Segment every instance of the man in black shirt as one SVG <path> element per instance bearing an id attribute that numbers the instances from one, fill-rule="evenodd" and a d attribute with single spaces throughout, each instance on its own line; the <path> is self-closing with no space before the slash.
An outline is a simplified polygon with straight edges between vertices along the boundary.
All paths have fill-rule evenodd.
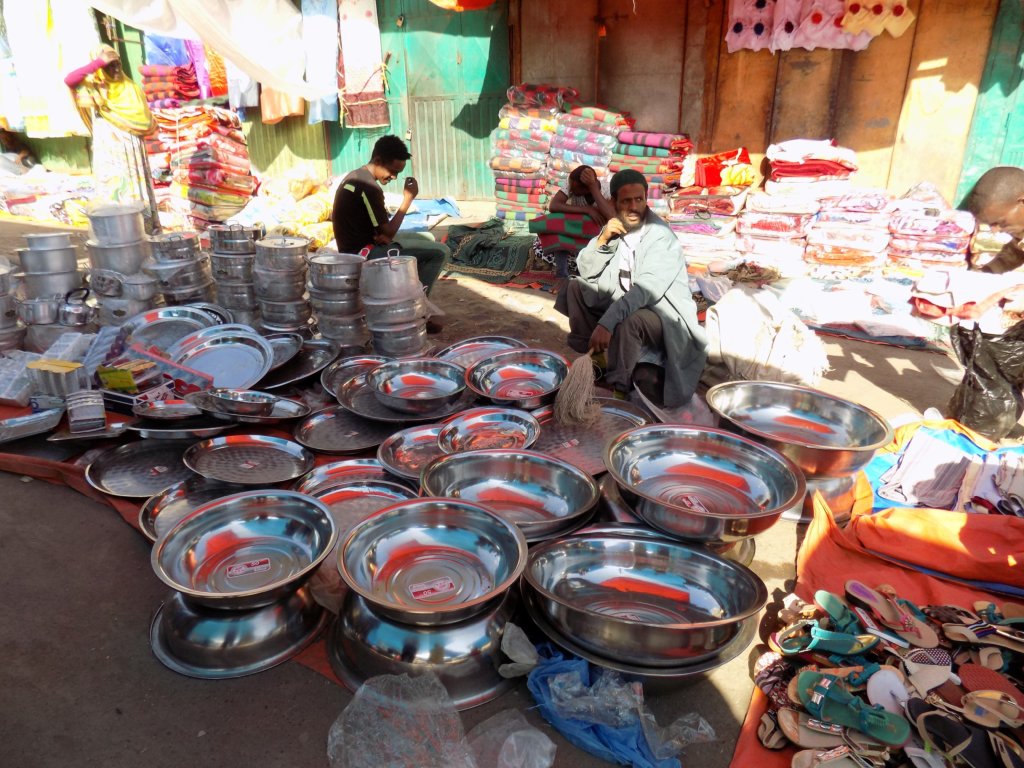
<path id="1" fill-rule="evenodd" d="M 1014 270 L 1024 264 L 1024 169 L 1011 166 L 1000 166 L 988 170 L 979 179 L 963 204 L 981 223 L 989 225 L 995 231 L 1007 232 L 1013 239 L 989 262 L 983 267 L 981 271 L 1000 273 Z"/>

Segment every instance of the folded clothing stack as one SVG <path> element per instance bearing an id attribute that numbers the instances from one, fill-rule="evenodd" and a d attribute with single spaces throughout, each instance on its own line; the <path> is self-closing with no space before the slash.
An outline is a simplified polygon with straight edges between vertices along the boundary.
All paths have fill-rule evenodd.
<path id="1" fill-rule="evenodd" d="M 744 210 L 737 219 L 738 249 L 746 255 L 747 260 L 778 269 L 781 274 L 799 273 L 803 271 L 803 261 L 807 228 L 819 208 L 817 201 L 804 196 L 790 195 L 775 195 L 762 191 L 756 191 L 748 196 Z"/>
<path id="2" fill-rule="evenodd" d="M 649 187 L 648 194 L 649 199 L 660 199 L 664 188 L 674 189 L 679 187 L 684 175 L 684 162 L 693 149 L 693 145 L 688 135 L 635 131 L 630 130 L 619 133 L 609 168 L 612 173 L 625 169 L 632 169 L 641 172 L 647 179 Z"/>
<path id="3" fill-rule="evenodd" d="M 906 208 L 893 216 L 889 224 L 890 240 L 888 248 L 889 261 L 895 265 L 917 269 L 937 268 L 944 269 L 967 269 L 967 252 L 976 227 L 976 222 L 972 214 L 966 211 L 923 208 L 916 210 Z"/>
<path id="4" fill-rule="evenodd" d="M 564 112 L 556 116 L 556 136 L 552 143 L 548 171 L 548 180 L 553 190 L 568 188 L 568 176 L 577 167 L 582 165 L 591 166 L 599 178 L 607 178 L 611 173 L 609 167 L 618 134 L 630 126 L 630 119 L 625 115 L 606 108 L 575 103 L 563 104 Z"/>
<path id="5" fill-rule="evenodd" d="M 851 149 L 837 146 L 833 140 L 794 139 L 769 146 L 765 153 L 771 168 L 764 190 L 773 194 L 793 195 L 817 199 L 845 194 L 852 189 L 851 178 L 857 168 L 856 153 Z"/>
<path id="6" fill-rule="evenodd" d="M 689 265 L 705 267 L 715 261 L 723 260 L 734 263 L 738 258 L 736 228 L 737 216 L 743 208 L 748 192 L 747 188 L 730 186 L 706 187 L 690 186 L 675 191 L 667 200 L 669 211 L 665 217 L 680 243 Z"/>
<path id="7" fill-rule="evenodd" d="M 491 167 L 495 177 L 496 216 L 503 219 L 529 220 L 547 211 L 547 171 L 548 153 L 555 128 L 554 114 L 556 106 L 518 105 L 510 102 L 500 109 L 498 126 L 492 137 L 492 150 Z M 554 98 L 548 91 L 525 91 L 543 101 Z M 545 86 L 519 86 L 518 88 L 540 89 Z M 514 86 L 510 91 L 510 97 L 519 93 Z"/>
<path id="8" fill-rule="evenodd" d="M 190 63 L 183 66 L 153 65 L 142 65 L 140 69 L 143 90 L 150 105 L 155 108 L 169 108 L 181 106 L 181 102 L 199 99 L 201 92 L 194 64 Z"/>
<path id="9" fill-rule="evenodd" d="M 849 194 L 825 198 L 820 201 L 821 209 L 807 230 L 807 245 L 804 258 L 808 263 L 823 264 L 833 267 L 875 268 L 884 266 L 889 245 L 889 225 L 891 217 L 888 208 L 892 198 L 885 190 L 856 190 Z"/>

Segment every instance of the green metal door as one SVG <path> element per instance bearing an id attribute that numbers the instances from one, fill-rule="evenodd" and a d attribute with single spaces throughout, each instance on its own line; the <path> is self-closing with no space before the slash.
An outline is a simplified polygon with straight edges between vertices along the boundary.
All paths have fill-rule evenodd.
<path id="1" fill-rule="evenodd" d="M 991 167 L 1002 165 L 1024 166 L 1024 89 L 1020 88 L 1024 63 L 1024 38 L 1020 31 L 1024 23 L 1024 13 L 1020 0 L 1002 0 L 996 20 L 980 91 L 973 118 L 962 170 L 956 194 L 956 202 L 962 201 L 982 174 Z"/>

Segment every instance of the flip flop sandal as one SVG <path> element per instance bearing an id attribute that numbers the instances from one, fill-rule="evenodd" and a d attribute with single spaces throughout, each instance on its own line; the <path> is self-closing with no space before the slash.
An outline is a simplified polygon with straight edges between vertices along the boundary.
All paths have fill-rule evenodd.
<path id="1" fill-rule="evenodd" d="M 955 758 L 970 768 L 998 768 L 985 731 L 981 729 L 966 725 L 952 715 L 934 707 L 919 698 L 912 698 L 907 703 L 907 712 L 915 724 L 921 737 L 927 746 L 937 750 L 950 762 Z"/>
<path id="2" fill-rule="evenodd" d="M 999 648 L 991 646 L 979 646 L 968 649 L 969 662 L 997 671 L 1001 671 L 1005 665 L 1005 661 L 1002 653 Z"/>
<path id="3" fill-rule="evenodd" d="M 813 768 L 826 765 L 830 768 L 877 768 L 883 765 L 889 754 L 887 750 L 867 753 L 860 752 L 844 744 L 825 751 L 813 749 L 804 750 L 796 753 L 791 763 L 792 768 Z"/>
<path id="4" fill-rule="evenodd" d="M 831 628 L 836 631 L 854 635 L 862 634 L 864 629 L 853 612 L 849 608 L 842 598 L 825 590 L 818 590 L 814 596 L 814 601 L 827 615 L 831 622 Z"/>
<path id="5" fill-rule="evenodd" d="M 873 635 L 853 635 L 821 629 L 817 620 L 802 620 L 784 630 L 777 635 L 776 641 L 783 655 L 790 656 L 808 652 L 832 654 L 844 656 L 849 655 L 859 655 L 869 650 L 879 643 L 879 638 Z"/>
<path id="6" fill-rule="evenodd" d="M 898 657 L 901 661 L 911 684 L 917 691 L 923 695 L 950 679 L 952 664 L 952 658 L 948 651 L 937 648 L 926 649 L 922 648 L 915 648 L 907 650 L 888 648 L 889 652 Z"/>
<path id="7" fill-rule="evenodd" d="M 1024 653 L 1024 632 L 1012 629 L 1003 625 L 995 625 L 982 621 L 971 624 L 945 623 L 941 627 L 947 638 L 956 642 L 989 645 L 1001 647 L 1020 653 Z"/>
<path id="8" fill-rule="evenodd" d="M 1003 768 L 1024 768 L 1024 749 L 1018 744 L 1004 734 L 993 731 L 989 731 L 988 734 L 993 753 L 995 754 Z"/>
<path id="9" fill-rule="evenodd" d="M 959 624 L 971 624 L 981 620 L 980 616 L 959 606 L 951 605 L 933 605 L 924 607 L 924 613 L 933 620 L 940 624 L 948 623 Z"/>
<path id="10" fill-rule="evenodd" d="M 968 692 L 986 690 L 993 690 L 1005 693 L 1015 700 L 1020 707 L 1024 708 L 1024 693 L 1018 688 L 1003 674 L 979 665 L 971 664 L 964 664 L 959 667 L 957 673 L 963 686 Z"/>
<path id="11" fill-rule="evenodd" d="M 1001 608 L 989 601 L 976 601 L 973 606 L 979 617 L 991 623 L 1007 623 L 1024 621 L 1024 605 L 1013 603 L 1004 603 Z"/>
<path id="12" fill-rule="evenodd" d="M 881 707 L 887 711 L 901 717 L 905 712 L 905 703 L 910 697 L 904 678 L 899 672 L 891 668 L 883 668 L 868 679 L 866 693 L 869 703 Z"/>
<path id="13" fill-rule="evenodd" d="M 858 605 L 868 611 L 885 627 L 891 630 L 904 640 L 917 647 L 934 648 L 939 644 L 938 635 L 930 626 L 900 604 L 894 592 L 890 591 L 886 594 L 871 588 L 859 581 L 851 580 L 846 583 L 846 594 L 851 603 Z"/>
<path id="14" fill-rule="evenodd" d="M 757 731 L 758 738 L 761 744 L 766 748 L 772 750 L 777 750 L 782 749 L 790 744 L 780 728 L 777 720 L 772 712 L 766 712 L 761 718 Z"/>
<path id="15" fill-rule="evenodd" d="M 842 688 L 837 678 L 815 672 L 801 672 L 798 677 L 798 691 L 805 710 L 815 718 L 853 728 L 886 745 L 900 746 L 910 737 L 910 727 L 905 719 L 879 708 L 871 707 Z"/>
<path id="16" fill-rule="evenodd" d="M 843 726 L 814 719 L 805 713 L 789 708 L 778 710 L 778 724 L 788 740 L 797 746 L 806 749 L 826 749 L 843 744 L 845 730 Z"/>
<path id="17" fill-rule="evenodd" d="M 961 702 L 963 697 L 968 691 L 964 688 L 951 680 L 947 680 L 946 682 L 931 691 L 929 695 L 937 697 L 946 703 L 956 706 Z"/>
<path id="18" fill-rule="evenodd" d="M 982 726 L 992 728 L 997 728 L 1001 725 L 1005 725 L 1012 729 L 1018 728 L 1024 725 L 1024 717 L 1022 717 L 1022 709 L 1012 697 L 1002 691 L 994 690 L 969 691 L 962 700 L 965 717 Z"/>
<path id="19" fill-rule="evenodd" d="M 866 683 L 859 681 L 859 675 L 863 667 L 845 667 L 839 668 L 819 667 L 815 665 L 809 665 L 800 669 L 799 672 L 812 671 L 821 674 L 826 674 L 837 679 L 842 688 L 848 692 L 854 692 L 864 690 Z M 787 688 L 787 695 L 791 702 L 798 705 L 802 704 L 799 693 L 798 679 L 799 673 L 789 681 Z M 857 681 L 851 683 L 851 678 Z"/>

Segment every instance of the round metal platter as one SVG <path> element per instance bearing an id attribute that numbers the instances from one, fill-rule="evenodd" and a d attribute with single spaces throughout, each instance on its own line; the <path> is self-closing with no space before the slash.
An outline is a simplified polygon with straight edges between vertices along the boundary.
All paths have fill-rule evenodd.
<path id="1" fill-rule="evenodd" d="M 134 415 L 144 419 L 162 421 L 175 421 L 192 418 L 201 415 L 199 409 L 182 399 L 169 399 L 146 402 L 132 408 Z"/>
<path id="2" fill-rule="evenodd" d="M 467 369 L 480 360 L 499 352 L 520 348 L 526 348 L 526 344 L 514 338 L 498 336 L 480 336 L 457 342 L 439 351 L 434 355 L 439 359 L 457 364 Z"/>
<path id="3" fill-rule="evenodd" d="M 197 330 L 217 325 L 219 320 L 207 312 L 187 305 L 158 308 L 141 313 L 129 319 L 121 327 L 132 343 L 140 343 L 166 349 L 182 338 Z"/>
<path id="4" fill-rule="evenodd" d="M 207 302 L 191 302 L 188 306 L 198 309 L 207 313 L 219 320 L 223 324 L 234 322 L 230 311 L 220 305 Z"/>
<path id="5" fill-rule="evenodd" d="M 193 476 L 169 487 L 149 498 L 140 509 L 138 521 L 140 529 L 150 541 L 154 541 L 192 511 L 208 501 L 249 490 L 249 486 L 226 483 L 197 476 Z"/>
<path id="6" fill-rule="evenodd" d="M 572 464 L 593 476 L 607 471 L 603 459 L 604 449 L 609 440 L 630 429 L 650 423 L 650 418 L 642 409 L 625 401 L 607 398 L 597 398 L 602 414 L 594 424 L 587 426 L 568 426 L 555 423 L 553 404 L 531 411 L 541 426 L 541 433 L 531 450 L 547 454 Z"/>
<path id="7" fill-rule="evenodd" d="M 192 476 L 192 471 L 183 463 L 183 455 L 192 443 L 184 441 L 150 441 L 135 442 L 111 448 L 95 458 L 85 471 L 85 479 L 96 489 L 109 495 L 128 498 L 147 498 L 182 480 Z"/>
<path id="8" fill-rule="evenodd" d="M 384 423 L 363 418 L 340 406 L 333 406 L 325 409 L 311 415 L 295 427 L 293 434 L 298 443 L 316 452 L 332 454 L 345 454 L 358 453 L 377 446 L 394 432 L 393 427 Z"/>
<path id="9" fill-rule="evenodd" d="M 213 335 L 185 349 L 177 356 L 172 358 L 175 363 L 212 376 L 214 386 L 235 389 L 248 389 L 260 381 L 270 368 L 273 358 L 273 349 L 267 341 L 257 334 L 230 331 L 222 335 Z"/>
<path id="10" fill-rule="evenodd" d="M 230 424 L 211 424 L 209 420 L 201 417 L 190 419 L 182 419 L 176 422 L 158 421 L 142 419 L 126 425 L 124 429 L 138 433 L 143 439 L 174 440 L 204 439 L 218 435 L 235 426 Z"/>
<path id="11" fill-rule="evenodd" d="M 274 356 L 270 371 L 275 370 L 288 362 L 297 355 L 301 348 L 304 340 L 302 335 L 297 333 L 280 333 L 269 335 L 265 337 L 272 347 Z"/>
<path id="12" fill-rule="evenodd" d="M 302 402 L 286 398 L 278 398 L 271 413 L 267 415 L 246 415 L 231 413 L 220 410 L 223 406 L 206 392 L 199 392 L 186 395 L 186 400 L 197 407 L 200 411 L 218 420 L 237 423 L 254 424 L 274 424 L 287 420 L 302 418 L 310 414 L 311 408 Z"/>
<path id="13" fill-rule="evenodd" d="M 183 461 L 192 470 L 206 478 L 245 485 L 269 485 L 294 479 L 310 471 L 314 463 L 314 457 L 308 450 L 294 442 L 281 438 L 257 435 L 237 435 L 207 440 L 194 445 L 184 452 Z"/>
<path id="14" fill-rule="evenodd" d="M 395 432 L 380 445 L 377 455 L 379 461 L 390 472 L 418 482 L 422 468 L 435 459 L 445 455 L 438 442 L 438 437 L 443 427 L 441 424 L 429 424 L 412 427 Z"/>
<path id="15" fill-rule="evenodd" d="M 339 389 L 352 378 L 359 375 L 365 374 L 377 366 L 395 359 L 390 357 L 370 355 L 358 355 L 360 356 L 342 358 L 335 361 L 322 371 L 320 379 L 322 387 L 332 396 L 337 397 Z"/>
<path id="16" fill-rule="evenodd" d="M 477 399 L 477 395 L 467 388 L 458 400 L 434 412 L 422 414 L 413 414 L 401 413 L 388 408 L 379 402 L 374 392 L 367 384 L 365 375 L 360 375 L 352 378 L 342 386 L 337 395 L 339 403 L 347 409 L 358 415 L 371 420 L 392 423 L 414 423 L 431 422 L 446 418 L 471 406 Z"/>
<path id="17" fill-rule="evenodd" d="M 253 334 L 258 335 L 254 328 L 244 324 L 229 322 L 196 331 L 180 339 L 166 351 L 169 358 L 174 359 L 190 348 L 207 339 L 231 333 Z"/>
<path id="18" fill-rule="evenodd" d="M 279 368 L 272 371 L 261 380 L 259 389 L 264 390 L 277 388 L 298 382 L 321 371 L 337 358 L 342 350 L 341 346 L 334 342 L 322 339 L 306 340 L 296 355 L 290 360 Z"/>
<path id="19" fill-rule="evenodd" d="M 309 495 L 318 496 L 328 489 L 341 487 L 357 483 L 382 481 L 402 484 L 418 490 L 418 483 L 413 484 L 408 480 L 388 472 L 378 459 L 350 459 L 319 466 L 301 478 L 292 486 L 292 490 Z"/>

